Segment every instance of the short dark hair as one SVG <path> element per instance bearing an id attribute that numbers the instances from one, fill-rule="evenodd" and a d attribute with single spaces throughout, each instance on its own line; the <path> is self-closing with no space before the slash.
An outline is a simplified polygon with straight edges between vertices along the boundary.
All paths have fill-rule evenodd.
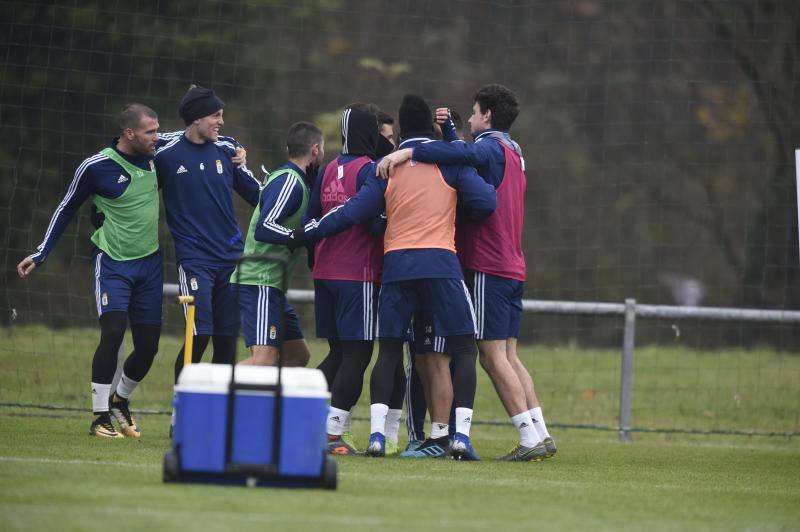
<path id="1" fill-rule="evenodd" d="M 376 114 L 378 125 L 381 126 L 385 124 L 393 125 L 394 121 L 393 117 L 381 110 L 379 110 L 374 114 Z"/>
<path id="2" fill-rule="evenodd" d="M 149 107 L 140 103 L 129 103 L 124 106 L 119 115 L 118 121 L 121 131 L 129 128 L 133 129 L 138 126 L 143 116 L 146 116 L 150 118 L 157 119 L 158 117 L 157 113 Z"/>
<path id="3" fill-rule="evenodd" d="M 292 158 L 299 157 L 309 154 L 311 147 L 315 144 L 320 144 L 322 141 L 322 132 L 315 124 L 308 122 L 300 121 L 291 125 L 288 130 L 286 143 L 289 157 Z"/>
<path id="4" fill-rule="evenodd" d="M 490 109 L 492 113 L 491 122 L 492 128 L 504 131 L 508 131 L 519 113 L 519 105 L 516 96 L 511 90 L 504 86 L 499 84 L 488 84 L 480 88 L 475 94 L 473 100 L 478 103 L 482 113 L 486 113 Z"/>

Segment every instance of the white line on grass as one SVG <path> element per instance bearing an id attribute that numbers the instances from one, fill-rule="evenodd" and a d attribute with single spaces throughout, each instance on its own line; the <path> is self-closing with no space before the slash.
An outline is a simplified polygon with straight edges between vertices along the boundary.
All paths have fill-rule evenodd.
<path id="1" fill-rule="evenodd" d="M 0 462 L 13 462 L 36 463 L 66 465 L 94 465 L 108 467 L 109 463 L 108 461 L 74 459 L 58 459 L 30 457 L 8 456 L 0 456 Z M 113 461 L 114 466 L 137 468 L 155 469 L 154 465 L 148 464 L 124 462 Z"/>

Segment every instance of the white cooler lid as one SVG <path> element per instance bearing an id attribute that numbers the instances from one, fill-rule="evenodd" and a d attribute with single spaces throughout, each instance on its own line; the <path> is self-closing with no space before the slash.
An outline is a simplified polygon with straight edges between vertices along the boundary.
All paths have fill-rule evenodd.
<path id="1" fill-rule="evenodd" d="M 228 393 L 228 389 L 231 377 L 231 365 L 225 364 L 196 363 L 183 368 L 175 388 L 176 392 Z M 297 397 L 329 397 L 327 383 L 323 373 L 319 369 L 289 367 L 282 370 L 283 395 Z M 237 383 L 254 384 L 275 384 L 277 380 L 277 368 L 266 366 L 240 366 L 236 367 L 235 377 Z"/>

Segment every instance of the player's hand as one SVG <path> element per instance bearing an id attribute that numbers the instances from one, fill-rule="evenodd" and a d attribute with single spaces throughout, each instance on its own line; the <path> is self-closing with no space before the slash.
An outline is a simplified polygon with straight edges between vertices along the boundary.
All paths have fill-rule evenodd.
<path id="1" fill-rule="evenodd" d="M 410 148 L 405 148 L 389 154 L 382 159 L 377 166 L 376 171 L 376 175 L 380 175 L 383 179 L 387 179 L 393 175 L 394 171 L 394 167 L 407 161 L 412 158 L 413 150 Z"/>
<path id="2" fill-rule="evenodd" d="M 232 158 L 232 162 L 238 167 L 245 166 L 246 164 L 246 157 L 247 151 L 242 147 L 240 146 L 236 148 L 236 155 Z"/>
<path id="3" fill-rule="evenodd" d="M 100 229 L 103 225 L 105 220 L 105 216 L 103 212 L 99 211 L 98 210 L 95 204 L 92 204 L 90 218 L 92 224 L 95 229 Z"/>
<path id="4" fill-rule="evenodd" d="M 17 271 L 21 279 L 28 276 L 37 266 L 32 257 L 28 256 L 20 262 L 17 266 Z"/>
<path id="5" fill-rule="evenodd" d="M 287 245 L 290 250 L 293 251 L 298 248 L 305 246 L 306 241 L 305 228 L 301 225 L 300 227 L 292 231 L 289 242 Z"/>
<path id="6" fill-rule="evenodd" d="M 435 112 L 435 122 L 439 124 L 443 124 L 450 119 L 450 112 L 449 108 L 437 108 Z"/>

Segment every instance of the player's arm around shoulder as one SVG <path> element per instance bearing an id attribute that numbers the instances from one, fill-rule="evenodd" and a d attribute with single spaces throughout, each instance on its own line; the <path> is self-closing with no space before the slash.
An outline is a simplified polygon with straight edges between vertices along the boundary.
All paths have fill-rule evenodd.
<path id="1" fill-rule="evenodd" d="M 218 141 L 214 142 L 217 146 L 230 160 L 233 170 L 233 187 L 240 196 L 251 205 L 254 206 L 258 203 L 262 183 L 253 174 L 247 167 L 246 162 L 247 153 L 244 147 L 232 137 L 220 136 Z"/>
<path id="2" fill-rule="evenodd" d="M 355 225 L 367 222 L 381 214 L 384 209 L 384 194 L 388 181 L 376 175 L 372 169 L 369 176 L 356 195 L 349 199 L 343 204 L 331 210 L 318 220 L 311 219 L 304 227 L 306 239 L 312 242 L 319 239 L 329 237 L 339 233 Z"/>

